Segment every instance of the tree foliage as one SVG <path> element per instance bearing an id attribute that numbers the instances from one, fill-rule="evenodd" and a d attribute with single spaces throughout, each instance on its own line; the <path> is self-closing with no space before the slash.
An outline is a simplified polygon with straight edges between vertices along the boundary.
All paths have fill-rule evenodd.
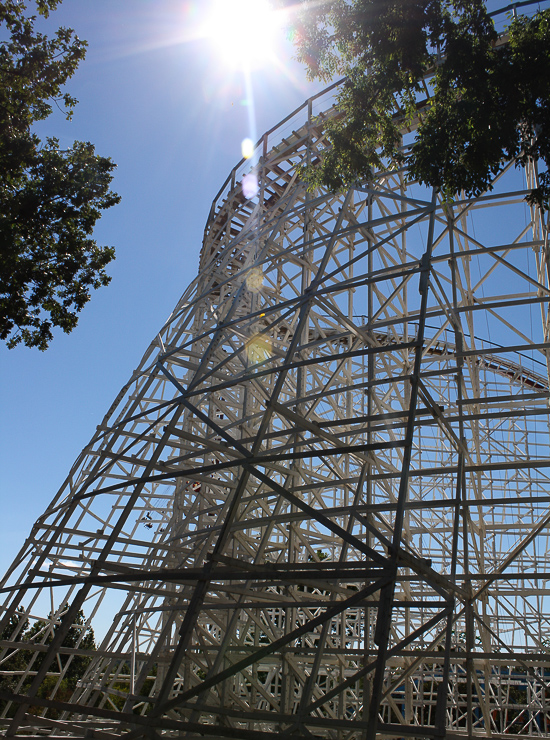
<path id="1" fill-rule="evenodd" d="M 25 670 L 37 671 L 43 660 L 45 654 L 25 647 L 25 643 L 49 645 L 52 641 L 58 628 L 58 620 L 38 620 L 31 624 L 22 612 L 15 612 L 1 635 L 1 640 L 18 642 L 18 647 L 14 649 L 7 649 L 0 666 L 0 689 L 7 692 L 25 694 L 32 680 L 32 675 L 21 682 Z M 60 672 L 64 672 L 62 680 L 54 675 L 47 676 L 37 693 L 40 698 L 52 698 L 53 693 L 58 701 L 65 701 L 69 699 L 92 659 L 90 655 L 75 654 L 71 655 L 59 654 L 56 664 Z M 94 633 L 91 627 L 87 626 L 84 614 L 81 610 L 77 615 L 73 624 L 69 629 L 62 643 L 62 648 L 77 648 L 81 651 L 91 652 L 96 650 Z M 43 707 L 31 706 L 29 712 L 35 714 L 43 714 Z M 49 717 L 57 718 L 57 710 L 49 710 Z M 0 702 L 0 713 L 4 710 L 5 702 Z M 14 711 L 13 705 L 10 714 Z"/>
<path id="2" fill-rule="evenodd" d="M 450 198 L 460 190 L 473 197 L 486 190 L 506 159 L 523 165 L 530 159 L 550 164 L 550 11 L 537 13 L 533 18 L 520 17 L 511 19 L 506 34 L 498 36 L 483 0 L 322 0 L 303 0 L 295 34 L 299 58 L 306 64 L 310 77 L 328 80 L 337 75 L 346 76 L 337 98 L 338 115 L 326 124 L 331 146 L 318 167 L 307 174 L 312 185 L 323 183 L 335 191 L 359 179 L 372 179 L 374 171 L 407 163 L 409 177 L 434 187 Z M 550 192 L 550 178 L 547 171 L 540 173 L 538 186 L 528 198 L 547 209 Z M 404 150 L 402 134 L 408 127 L 417 130 L 411 147 Z"/>
<path id="3" fill-rule="evenodd" d="M 42 143 L 34 126 L 49 116 L 55 104 L 69 119 L 77 101 L 62 89 L 84 57 L 86 45 L 71 29 L 59 28 L 50 39 L 36 29 L 37 17 L 26 13 L 27 3 L 20 0 L 2 0 L 0 4 L 0 119 L 0 337 L 11 347 L 20 343 L 45 349 L 52 338 L 53 326 L 69 332 L 76 326 L 78 313 L 90 298 L 90 291 L 110 282 L 104 267 L 115 257 L 113 248 L 98 246 L 91 236 L 101 211 L 117 203 L 120 197 L 109 190 L 114 165 L 110 159 L 96 155 L 92 143 L 75 142 L 69 149 L 61 150 L 57 138 L 48 138 Z M 60 0 L 36 0 L 36 11 L 45 17 L 59 4 Z"/>

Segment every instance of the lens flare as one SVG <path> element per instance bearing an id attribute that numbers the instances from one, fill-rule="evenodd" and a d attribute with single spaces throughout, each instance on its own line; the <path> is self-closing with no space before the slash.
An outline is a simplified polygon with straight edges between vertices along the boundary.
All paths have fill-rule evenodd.
<path id="1" fill-rule="evenodd" d="M 254 152 L 254 144 L 251 138 L 245 138 L 242 142 L 241 147 L 242 155 L 245 159 L 249 159 L 253 156 Z"/>
<path id="2" fill-rule="evenodd" d="M 246 286 L 250 291 L 255 293 L 260 291 L 263 285 L 263 273 L 261 267 L 253 267 L 249 272 L 246 278 Z"/>
<path id="3" fill-rule="evenodd" d="M 258 179 L 255 173 L 252 172 L 244 176 L 242 182 L 242 188 L 245 198 L 251 199 L 257 195 L 259 191 Z"/>
<path id="4" fill-rule="evenodd" d="M 267 360 L 271 357 L 271 347 L 269 339 L 267 337 L 258 335 L 249 342 L 247 346 L 247 352 L 249 363 L 252 365 L 256 365 Z"/>

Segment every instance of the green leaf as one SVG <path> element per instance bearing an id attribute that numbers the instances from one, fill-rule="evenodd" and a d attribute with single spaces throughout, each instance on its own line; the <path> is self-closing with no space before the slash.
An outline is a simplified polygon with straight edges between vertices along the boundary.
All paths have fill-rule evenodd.
<path id="1" fill-rule="evenodd" d="M 320 4 L 305 1 L 294 33 L 299 57 L 306 65 L 310 76 L 329 80 L 335 73 L 347 77 L 337 97 L 337 116 L 327 122 L 326 131 L 330 145 L 304 174 L 311 188 L 323 185 L 335 191 L 358 180 L 372 180 L 377 170 L 407 165 L 409 177 L 438 189 L 450 199 L 460 192 L 473 197 L 491 188 L 492 179 L 506 159 L 521 165 L 532 159 L 548 167 L 550 156 L 550 11 L 539 12 L 531 19 L 520 17 L 512 19 L 507 35 L 500 43 L 482 0 L 326 0 Z M 545 209 L 549 208 L 550 180 L 546 169 L 527 199 Z M 410 152 L 401 149 L 401 131 L 407 127 L 417 130 Z M 421 80 L 430 76 L 430 100 L 426 103 Z"/>
<path id="2" fill-rule="evenodd" d="M 67 151 L 60 151 L 58 139 L 50 138 L 43 143 L 32 130 L 33 123 L 49 116 L 53 105 L 64 108 L 66 116 L 70 118 L 77 100 L 62 89 L 85 56 L 86 42 L 80 41 L 72 29 L 58 28 L 50 39 L 34 29 L 35 16 L 25 14 L 28 3 L 7 0 L 0 3 L 0 20 L 6 40 L 0 44 L 0 337 L 11 348 L 20 343 L 44 350 L 52 339 L 54 326 L 70 333 L 77 323 L 78 314 L 90 298 L 91 291 L 110 283 L 105 268 L 114 257 L 114 248 L 98 246 L 91 236 L 102 211 L 118 203 L 121 198 L 109 189 L 115 167 L 110 159 L 96 155 L 92 143 L 76 142 Z M 59 0 L 36 0 L 36 10 L 45 17 L 59 4 Z"/>

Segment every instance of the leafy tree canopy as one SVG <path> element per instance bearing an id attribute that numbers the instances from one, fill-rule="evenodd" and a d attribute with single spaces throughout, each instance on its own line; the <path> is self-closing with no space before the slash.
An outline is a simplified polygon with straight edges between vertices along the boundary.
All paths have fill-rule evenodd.
<path id="1" fill-rule="evenodd" d="M 16 643 L 17 647 L 0 649 L 0 690 L 12 693 L 26 693 L 34 675 L 23 677 L 26 670 L 37 671 L 43 660 L 44 654 L 25 647 L 25 643 L 50 645 L 58 628 L 58 619 L 36 620 L 32 625 L 21 610 L 13 614 L 0 636 L 0 640 Z M 86 669 L 92 660 L 91 655 L 76 654 L 70 655 L 59 655 L 55 666 L 64 674 L 62 678 L 55 675 L 47 676 L 40 688 L 38 696 L 42 698 L 52 698 L 55 691 L 55 698 L 60 701 L 69 700 L 80 679 L 84 676 Z M 96 651 L 94 632 L 87 624 L 84 614 L 80 610 L 62 643 L 63 648 L 78 648 L 82 651 Z M 31 706 L 29 710 L 30 714 L 43 714 L 43 707 Z M 50 709 L 47 714 L 52 718 L 58 718 L 58 711 Z M 6 701 L 0 701 L 0 715 L 6 710 Z M 11 705 L 7 716 L 12 716 L 16 706 Z"/>
<path id="2" fill-rule="evenodd" d="M 115 257 L 113 248 L 100 246 L 90 237 L 102 210 L 118 203 L 119 197 L 109 189 L 114 165 L 109 158 L 97 156 L 91 143 L 75 142 L 68 150 L 61 150 L 57 139 L 51 137 L 42 142 L 33 127 L 38 122 L 47 118 L 55 104 L 70 120 L 76 100 L 62 89 L 85 55 L 86 43 L 80 40 L 71 29 L 59 28 L 50 39 L 35 29 L 37 17 L 27 13 L 28 3 L 23 0 L 0 0 L 0 337 L 10 348 L 20 343 L 46 350 L 56 326 L 68 333 L 76 326 L 78 313 L 90 298 L 90 291 L 110 282 L 104 267 Z M 45 17 L 59 4 L 60 0 L 35 0 L 36 12 Z"/>
<path id="3" fill-rule="evenodd" d="M 326 124 L 331 147 L 318 167 L 306 174 L 312 186 L 323 183 L 335 191 L 359 179 L 372 179 L 374 171 L 407 163 L 410 178 L 434 187 L 450 199 L 458 190 L 475 197 L 491 186 L 491 180 L 506 159 L 521 164 L 532 158 L 548 166 L 550 159 L 550 11 L 539 12 L 532 18 L 520 17 L 512 19 L 505 35 L 498 36 L 482 0 L 302 0 L 300 18 L 295 31 L 299 59 L 306 64 L 310 77 L 330 80 L 336 75 L 346 76 L 337 98 L 338 115 Z M 550 178 L 546 170 L 528 199 L 548 209 Z M 410 150 L 403 151 L 402 133 L 410 128 L 417 130 Z"/>

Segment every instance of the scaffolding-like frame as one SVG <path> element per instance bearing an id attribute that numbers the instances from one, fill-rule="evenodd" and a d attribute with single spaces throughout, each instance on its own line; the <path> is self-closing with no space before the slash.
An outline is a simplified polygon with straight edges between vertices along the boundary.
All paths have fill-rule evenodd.
<path id="1" fill-rule="evenodd" d="M 328 147 L 322 122 L 331 111 L 331 87 L 261 137 L 255 160 L 238 164 L 215 199 L 205 231 L 199 272 L 71 471 L 61 491 L 38 521 L 1 585 L 7 596 L 1 624 L 0 692 L 6 735 L 69 737 L 170 736 L 259 739 L 267 735 L 337 739 L 550 736 L 549 565 L 549 251 L 547 218 L 523 199 L 538 177 L 535 162 L 521 172 L 505 164 L 487 194 L 445 202 L 438 194 L 407 182 L 406 171 L 389 171 L 340 193 L 308 192 L 299 173 Z M 86 642 L 91 624 L 105 633 L 97 650 Z M 75 685 L 69 679 L 78 659 L 88 667 Z"/>

